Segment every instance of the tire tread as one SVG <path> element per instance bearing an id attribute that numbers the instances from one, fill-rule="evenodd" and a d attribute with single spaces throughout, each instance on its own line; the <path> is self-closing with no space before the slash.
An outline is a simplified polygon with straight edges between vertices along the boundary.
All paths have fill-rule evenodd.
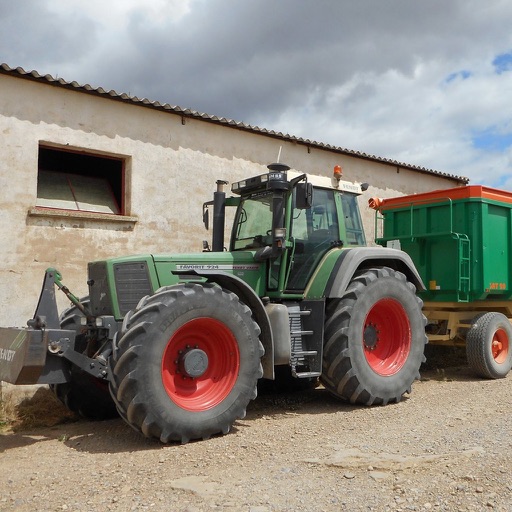
<path id="1" fill-rule="evenodd" d="M 413 376 L 405 382 L 397 384 L 399 391 L 394 393 L 378 395 L 370 391 L 357 373 L 352 358 L 352 352 L 350 336 L 350 325 L 353 320 L 354 312 L 369 286 L 379 280 L 396 280 L 407 292 L 415 297 L 417 314 L 421 315 L 419 323 L 424 327 L 426 323 L 426 319 L 421 310 L 423 302 L 415 295 L 416 289 L 413 284 L 409 282 L 403 273 L 386 267 L 378 267 L 364 270 L 355 276 L 349 285 L 344 295 L 338 299 L 333 299 L 327 304 L 326 313 L 323 370 L 321 379 L 326 387 L 331 393 L 340 398 L 354 404 L 358 403 L 366 405 L 384 405 L 390 402 L 400 402 L 404 393 L 410 393 L 412 381 L 419 378 L 419 366 L 424 359 L 423 348 L 427 341 L 425 333 L 418 334 L 417 338 L 422 340 L 421 355 L 414 354 L 418 360 L 413 363 L 418 367 L 409 373 Z"/>

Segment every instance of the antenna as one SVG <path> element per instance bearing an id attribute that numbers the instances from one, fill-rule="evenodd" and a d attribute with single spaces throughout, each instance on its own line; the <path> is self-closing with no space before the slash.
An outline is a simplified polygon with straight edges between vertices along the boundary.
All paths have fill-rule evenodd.
<path id="1" fill-rule="evenodd" d="M 279 163 L 282 149 L 282 145 L 281 147 L 280 145 L 278 153 L 277 160 L 276 162 Z"/>

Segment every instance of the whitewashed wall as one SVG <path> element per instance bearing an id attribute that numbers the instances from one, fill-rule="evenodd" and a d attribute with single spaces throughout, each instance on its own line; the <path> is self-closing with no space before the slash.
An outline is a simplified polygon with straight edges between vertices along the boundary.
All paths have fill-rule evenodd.
<path id="1" fill-rule="evenodd" d="M 370 182 L 373 186 L 360 198 L 368 240 L 373 236 L 373 212 L 365 207 L 370 195 L 385 197 L 456 186 L 453 180 L 404 169 L 373 161 L 306 146 L 296 143 L 194 119 L 182 120 L 182 116 L 29 80 L 0 74 L 0 256 L 0 326 L 21 326 L 31 317 L 35 308 L 45 268 L 55 266 L 62 272 L 66 284 L 77 295 L 86 295 L 86 262 L 126 254 L 201 251 L 203 239 L 209 238 L 202 224 L 202 203 L 212 198 L 217 178 L 232 181 L 265 172 L 265 165 L 276 160 L 280 148 L 282 161 L 301 172 L 330 175 L 335 165 L 343 165 L 345 179 L 349 181 Z M 53 217 L 28 214 L 35 205 L 37 188 L 38 149 L 40 143 L 126 157 L 127 215 L 136 218 L 131 222 L 113 222 L 92 217 Z M 68 304 L 62 296 L 58 301 L 61 308 Z"/>

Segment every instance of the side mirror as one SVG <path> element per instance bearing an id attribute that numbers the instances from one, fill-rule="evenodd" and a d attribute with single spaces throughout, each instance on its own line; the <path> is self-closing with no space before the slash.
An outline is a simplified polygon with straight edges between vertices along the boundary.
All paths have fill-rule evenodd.
<path id="1" fill-rule="evenodd" d="M 212 204 L 210 203 L 204 203 L 203 206 L 203 213 L 202 217 L 203 219 L 203 223 L 207 231 L 208 229 L 209 231 L 209 217 L 208 204 Z"/>
<path id="2" fill-rule="evenodd" d="M 313 184 L 306 182 L 304 183 L 298 183 L 296 186 L 296 208 L 301 209 L 308 209 L 312 207 L 313 201 Z"/>

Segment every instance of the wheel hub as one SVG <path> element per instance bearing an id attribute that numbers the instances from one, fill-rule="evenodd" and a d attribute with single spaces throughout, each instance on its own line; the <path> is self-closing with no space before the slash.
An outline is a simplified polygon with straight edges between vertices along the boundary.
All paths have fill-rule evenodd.
<path id="1" fill-rule="evenodd" d="M 503 350 L 503 343 L 500 341 L 496 339 L 495 338 L 492 342 L 492 349 L 494 360 L 495 358 L 496 360 Z"/>
<path id="2" fill-rule="evenodd" d="M 198 348 L 192 348 L 181 353 L 178 362 L 178 368 L 183 375 L 192 378 L 197 378 L 203 375 L 208 368 L 208 357 L 205 351 Z"/>
<path id="3" fill-rule="evenodd" d="M 369 323 L 364 329 L 363 338 L 364 344 L 366 348 L 371 350 L 374 349 L 377 344 L 378 340 L 378 332 L 375 326 Z"/>

